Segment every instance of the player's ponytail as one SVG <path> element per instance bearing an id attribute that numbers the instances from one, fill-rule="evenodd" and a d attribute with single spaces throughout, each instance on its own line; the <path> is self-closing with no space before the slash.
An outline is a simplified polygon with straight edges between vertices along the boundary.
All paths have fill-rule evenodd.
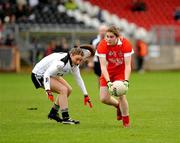
<path id="1" fill-rule="evenodd" d="M 85 58 L 84 59 L 90 58 L 88 57 L 93 57 L 95 53 L 95 50 L 92 45 L 88 44 L 84 44 L 79 46 L 73 46 L 75 47 L 70 50 L 70 54 L 76 54 L 81 55 Z M 76 50 L 77 49 L 79 50 Z"/>
<path id="2" fill-rule="evenodd" d="M 84 44 L 79 46 L 81 47 L 79 48 L 87 50 L 90 52 L 90 56 L 94 56 L 95 52 L 95 50 L 92 45 L 88 44 Z"/>

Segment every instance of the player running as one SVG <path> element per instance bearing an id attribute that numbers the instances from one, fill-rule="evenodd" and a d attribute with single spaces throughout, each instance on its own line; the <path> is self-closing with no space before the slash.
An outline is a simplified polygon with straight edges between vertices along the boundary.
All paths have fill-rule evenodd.
<path id="1" fill-rule="evenodd" d="M 31 77 L 34 84 L 36 88 L 44 88 L 47 94 L 49 100 L 51 100 L 54 104 L 49 113 L 48 116 L 49 119 L 53 119 L 64 124 L 77 124 L 81 123 L 77 120 L 74 120 L 70 118 L 68 111 L 68 96 L 71 94 L 72 88 L 68 83 L 66 80 L 64 80 L 62 76 L 67 73 L 71 72 L 74 76 L 84 95 L 84 105 L 88 104 L 92 109 L 92 104 L 89 97 L 83 80 L 80 74 L 79 64 L 83 61 L 83 59 L 88 57 L 89 55 L 93 56 L 94 54 L 93 48 L 89 45 L 83 45 L 81 46 L 76 48 L 72 48 L 69 53 L 54 53 L 50 55 L 43 58 L 40 62 L 36 64 L 32 71 L 32 73 Z M 58 94 L 57 98 L 56 98 L 55 102 L 54 102 L 54 98 L 52 92 L 54 92 Z M 59 109 L 60 109 L 62 116 L 62 118 L 60 118 L 58 113 Z M 89 52 L 84 52 L 88 50 Z M 82 50 L 85 49 L 87 50 Z"/>
<path id="2" fill-rule="evenodd" d="M 118 80 L 124 81 L 124 84 L 128 87 L 129 80 L 131 72 L 131 55 L 134 53 L 131 45 L 129 41 L 123 37 L 119 35 L 119 29 L 114 26 L 110 26 L 106 32 L 105 39 L 101 40 L 101 41 L 98 46 L 97 49 L 96 55 L 99 56 L 101 68 L 102 73 L 100 79 L 100 99 L 102 103 L 116 107 L 117 111 L 117 120 L 122 120 L 123 122 L 123 126 L 126 127 L 130 127 L 129 110 L 128 103 L 125 95 L 119 97 L 118 100 L 109 94 L 113 92 L 111 88 L 112 84 L 113 81 Z"/>

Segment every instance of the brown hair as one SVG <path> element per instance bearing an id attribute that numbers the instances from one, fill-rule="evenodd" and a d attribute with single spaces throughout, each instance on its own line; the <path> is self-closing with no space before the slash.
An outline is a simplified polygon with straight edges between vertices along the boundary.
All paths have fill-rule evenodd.
<path id="1" fill-rule="evenodd" d="M 95 50 L 92 45 L 88 44 L 84 44 L 79 46 L 81 47 L 79 48 L 89 50 L 91 52 L 91 56 L 94 56 L 95 52 Z"/>
<path id="2" fill-rule="evenodd" d="M 117 27 L 113 25 L 109 27 L 106 32 L 111 32 L 112 33 L 117 37 L 119 37 L 120 36 L 119 31 L 120 33 L 120 29 Z"/>
<path id="3" fill-rule="evenodd" d="M 84 56 L 84 53 L 82 49 L 78 47 L 76 48 L 72 48 L 69 53 L 73 55 L 79 55 Z"/>

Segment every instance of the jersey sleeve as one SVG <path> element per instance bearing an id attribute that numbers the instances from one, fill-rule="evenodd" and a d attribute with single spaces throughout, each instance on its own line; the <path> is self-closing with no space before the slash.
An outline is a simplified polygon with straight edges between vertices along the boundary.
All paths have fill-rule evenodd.
<path id="1" fill-rule="evenodd" d="M 72 70 L 72 74 L 73 74 L 75 78 L 77 83 L 81 89 L 84 95 L 88 95 L 84 82 L 81 76 L 80 71 L 78 66 L 77 66 Z"/>
<path id="2" fill-rule="evenodd" d="M 44 81 L 42 82 L 44 82 L 44 86 L 45 90 L 50 90 L 50 76 L 55 75 L 57 72 L 58 74 L 58 71 L 63 69 L 64 63 L 60 61 L 55 61 L 57 62 L 53 62 L 51 66 L 45 71 L 44 75 L 43 79 L 44 77 Z"/>
<path id="3" fill-rule="evenodd" d="M 105 40 L 103 40 L 105 39 L 101 40 L 97 47 L 96 54 L 97 56 L 102 57 L 106 57 L 107 51 L 107 44 Z"/>
<path id="4" fill-rule="evenodd" d="M 124 57 L 128 57 L 132 55 L 134 52 L 134 51 L 131 44 L 128 40 L 124 38 L 123 41 L 123 47 L 125 48 L 123 48 L 125 55 L 124 53 Z"/>

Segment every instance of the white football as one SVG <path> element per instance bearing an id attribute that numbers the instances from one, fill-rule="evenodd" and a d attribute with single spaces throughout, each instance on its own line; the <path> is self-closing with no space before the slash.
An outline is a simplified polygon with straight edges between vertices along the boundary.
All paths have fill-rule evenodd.
<path id="1" fill-rule="evenodd" d="M 114 91 L 114 95 L 115 94 L 114 96 L 122 96 L 122 95 L 126 94 L 126 93 L 128 89 L 124 84 L 123 81 L 117 80 L 118 81 L 114 81 L 112 86 Z"/>

